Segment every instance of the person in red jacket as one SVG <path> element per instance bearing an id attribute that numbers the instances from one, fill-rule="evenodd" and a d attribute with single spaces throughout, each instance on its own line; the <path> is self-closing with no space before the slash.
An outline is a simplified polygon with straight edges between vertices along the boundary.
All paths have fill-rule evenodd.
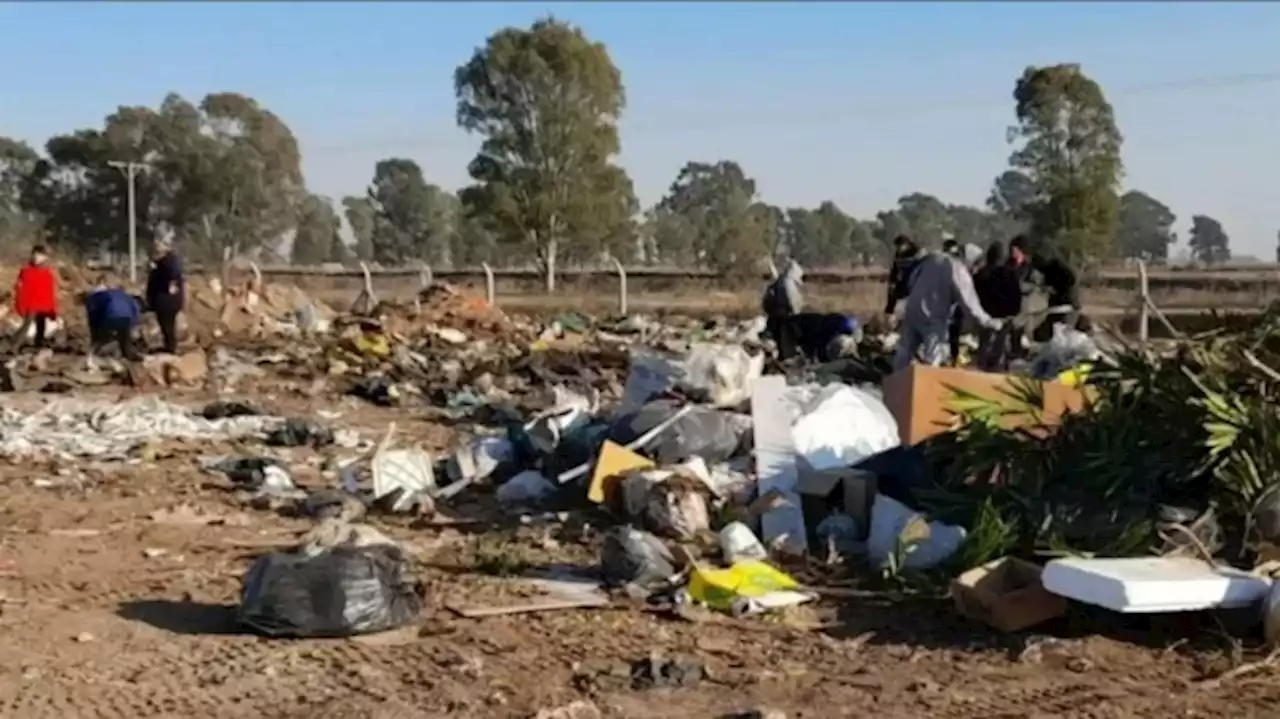
<path id="1" fill-rule="evenodd" d="M 47 323 L 58 317 L 57 290 L 57 280 L 55 271 L 48 265 L 48 255 L 44 246 L 38 245 L 33 247 L 29 263 L 20 270 L 15 289 L 15 309 L 18 315 L 23 318 L 23 323 L 17 334 L 17 345 L 21 346 L 30 327 L 34 324 L 35 330 L 34 344 L 38 348 L 43 348 L 46 340 Z"/>

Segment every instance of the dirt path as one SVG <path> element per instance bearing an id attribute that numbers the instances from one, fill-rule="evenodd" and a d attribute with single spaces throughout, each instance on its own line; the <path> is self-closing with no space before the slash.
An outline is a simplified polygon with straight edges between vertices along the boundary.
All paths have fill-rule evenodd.
<path id="1" fill-rule="evenodd" d="M 486 540 L 452 529 L 410 529 L 400 520 L 386 530 L 408 546 L 432 603 L 415 627 L 352 640 L 272 641 L 239 633 L 232 620 L 241 576 L 255 552 L 287 542 L 306 523 L 246 507 L 195 469 L 195 451 L 172 458 L 92 471 L 48 463 L 7 463 L 0 471 L 0 627 L 6 649 L 0 667 L 0 717 L 103 719 L 290 717 L 314 719 L 464 717 L 525 717 L 576 701 L 591 702 L 604 717 L 707 718 L 771 706 L 791 717 L 975 718 L 1014 717 L 1271 717 L 1280 714 L 1280 690 L 1275 676 L 1244 677 L 1216 689 L 1195 688 L 1190 682 L 1225 664 L 1225 644 L 1198 626 L 1129 624 L 1100 633 L 1095 619 L 1074 617 L 1051 631 L 1062 639 L 1033 636 L 1004 637 L 956 619 L 946 603 L 855 600 L 819 605 L 784 617 L 692 622 L 628 607 L 472 620 L 458 618 L 441 604 L 484 597 L 510 583 L 482 572 L 486 553 L 536 548 L 540 556 L 581 563 L 593 556 L 577 531 L 531 527 Z M 634 690 L 625 675 L 629 664 L 657 651 L 702 662 L 710 675 L 695 687 Z M 446 436 L 402 411 L 347 412 L 375 437 L 390 417 L 428 439 Z M 184 505 L 226 518 L 219 524 L 175 524 L 153 518 L 154 512 Z"/>

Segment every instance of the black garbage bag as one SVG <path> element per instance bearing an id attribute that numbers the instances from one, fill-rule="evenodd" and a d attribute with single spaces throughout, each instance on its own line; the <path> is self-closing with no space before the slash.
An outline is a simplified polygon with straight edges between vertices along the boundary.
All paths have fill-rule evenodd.
<path id="1" fill-rule="evenodd" d="M 661 465 L 676 464 L 697 456 L 712 464 L 725 461 L 749 449 L 749 424 L 743 421 L 735 413 L 703 407 L 693 407 L 651 443 L 639 451 L 652 458 Z M 646 404 L 634 411 L 617 418 L 610 427 L 609 439 L 620 444 L 627 445 L 669 419 L 680 409 L 680 405 L 667 400 L 657 400 Z"/>
<path id="2" fill-rule="evenodd" d="M 918 507 L 919 503 L 916 494 L 917 489 L 930 486 L 930 476 L 931 472 L 925 449 L 920 446 L 897 446 L 870 456 L 855 464 L 853 468 L 874 474 L 877 480 L 876 491 L 910 507 Z"/>
<path id="3" fill-rule="evenodd" d="M 262 487 L 265 482 L 267 468 L 274 466 L 280 466 L 278 462 L 267 458 L 257 457 L 240 457 L 223 460 L 214 465 L 210 468 L 223 473 L 235 484 L 248 490 L 256 490 Z"/>
<path id="4" fill-rule="evenodd" d="M 289 419 L 284 424 L 269 431 L 266 436 L 266 443 L 271 446 L 294 447 L 310 446 L 316 448 L 332 444 L 334 440 L 334 433 L 330 430 L 314 423 L 299 419 Z"/>
<path id="5" fill-rule="evenodd" d="M 401 396 L 390 379 L 384 376 L 374 376 L 361 378 L 352 383 L 347 393 L 352 396 L 365 400 L 377 406 L 388 407 L 397 406 L 400 402 Z"/>
<path id="6" fill-rule="evenodd" d="M 631 584 L 641 587 L 649 587 L 659 585 L 667 581 L 676 573 L 673 556 L 663 542 L 651 533 L 628 526 L 618 526 L 608 532 L 602 544 L 600 559 L 601 574 L 607 586 L 616 587 Z"/>
<path id="7" fill-rule="evenodd" d="M 280 552 L 259 556 L 245 575 L 237 619 L 241 624 L 267 636 L 301 638 L 346 637 L 395 629 L 412 621 L 421 611 L 422 599 L 402 576 L 405 561 L 400 548 L 390 545 L 374 545 L 361 547 L 339 546 L 311 556 L 288 552 Z"/>
<path id="8" fill-rule="evenodd" d="M 202 411 L 202 415 L 205 419 L 212 420 L 245 416 L 256 416 L 263 413 L 252 405 L 244 402 L 236 401 L 216 401 L 206 406 Z"/>

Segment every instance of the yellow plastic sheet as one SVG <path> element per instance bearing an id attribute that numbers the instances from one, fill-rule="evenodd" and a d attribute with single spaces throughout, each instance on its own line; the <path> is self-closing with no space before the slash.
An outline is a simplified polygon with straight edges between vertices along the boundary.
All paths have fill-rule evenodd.
<path id="1" fill-rule="evenodd" d="M 693 569 L 687 589 L 691 597 L 713 609 L 731 611 L 738 600 L 763 598 L 777 592 L 793 592 L 800 589 L 799 583 L 788 575 L 763 562 L 754 560 L 742 560 L 725 569 L 699 566 Z"/>

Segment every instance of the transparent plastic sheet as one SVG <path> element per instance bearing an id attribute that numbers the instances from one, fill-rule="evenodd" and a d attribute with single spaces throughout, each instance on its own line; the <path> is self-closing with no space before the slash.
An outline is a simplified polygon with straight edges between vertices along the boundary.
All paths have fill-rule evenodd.
<path id="1" fill-rule="evenodd" d="M 411 585 L 402 578 L 404 559 L 399 547 L 384 545 L 360 547 L 338 546 L 309 557 L 299 553 L 278 552 L 258 557 L 244 577 L 241 603 L 237 617 L 240 623 L 270 637 L 318 638 L 323 637 L 346 637 L 395 629 L 412 621 L 422 609 L 422 601 Z"/>

